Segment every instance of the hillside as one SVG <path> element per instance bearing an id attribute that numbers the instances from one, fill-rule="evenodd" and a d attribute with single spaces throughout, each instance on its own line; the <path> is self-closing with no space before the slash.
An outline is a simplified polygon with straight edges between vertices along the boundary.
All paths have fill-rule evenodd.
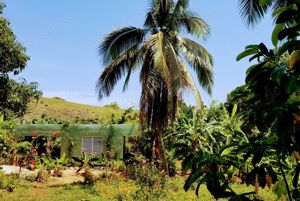
<path id="1" fill-rule="evenodd" d="M 127 110 L 119 108 L 119 106 L 115 103 L 101 107 L 87 105 L 70 102 L 63 99 L 57 97 L 51 98 L 45 98 L 43 97 L 37 101 L 33 101 L 29 103 L 28 107 L 28 111 L 26 115 L 19 120 L 23 123 L 31 123 L 33 122 L 38 123 L 49 122 L 55 123 L 59 122 L 80 123 L 98 123 L 102 124 L 117 123 L 131 123 L 129 124 L 137 123 L 138 115 L 138 111 L 130 109 Z"/>

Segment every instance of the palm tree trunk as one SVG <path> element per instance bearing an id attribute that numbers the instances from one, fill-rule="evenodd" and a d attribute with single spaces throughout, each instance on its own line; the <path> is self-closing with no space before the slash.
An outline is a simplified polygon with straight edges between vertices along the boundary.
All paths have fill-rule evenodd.
<path id="1" fill-rule="evenodd" d="M 169 171 L 168 164 L 167 156 L 163 140 L 163 136 L 162 132 L 159 132 L 157 136 L 158 139 L 157 140 L 158 142 L 159 152 L 162 164 L 162 169 L 165 171 L 166 175 L 169 175 Z"/>

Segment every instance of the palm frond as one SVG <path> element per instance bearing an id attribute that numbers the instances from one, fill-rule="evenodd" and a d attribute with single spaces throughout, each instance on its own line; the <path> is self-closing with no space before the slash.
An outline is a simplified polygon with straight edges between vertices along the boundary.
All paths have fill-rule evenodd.
<path id="1" fill-rule="evenodd" d="M 281 7 L 283 7 L 287 6 L 291 3 L 293 3 L 293 1 L 287 0 L 276 0 L 275 4 L 274 2 L 273 4 L 273 8 L 271 9 L 275 10 Z M 268 0 L 271 1 L 273 0 Z"/>
<path id="2" fill-rule="evenodd" d="M 205 39 L 210 33 L 210 29 L 208 24 L 201 18 L 192 14 L 193 13 L 184 12 L 186 13 L 183 13 L 179 20 L 180 27 L 185 30 L 188 33 L 199 38 Z"/>
<path id="3" fill-rule="evenodd" d="M 115 30 L 105 37 L 104 41 L 101 44 L 99 48 L 99 55 L 101 55 L 103 59 L 103 63 L 106 65 L 110 63 L 124 52 L 136 45 L 142 43 L 147 32 L 147 30 L 145 29 L 141 29 L 134 27 L 123 27 L 125 28 L 120 28 Z"/>
<path id="4" fill-rule="evenodd" d="M 168 30 L 175 31 L 175 30 L 177 31 L 179 23 L 179 19 L 182 14 L 182 12 L 186 10 L 188 6 L 189 2 L 189 0 L 178 0 L 176 4 L 172 13 L 171 19 L 168 21 L 167 26 Z"/>
<path id="5" fill-rule="evenodd" d="M 117 58 L 114 59 L 113 62 L 106 66 L 102 73 L 101 74 L 98 80 L 96 88 L 98 92 L 98 98 L 101 99 L 105 96 L 109 96 L 114 87 L 119 79 L 123 76 L 132 68 L 134 68 L 137 63 L 138 57 L 142 55 L 140 53 L 141 49 L 137 46 L 139 45 L 135 45 Z"/>
<path id="6" fill-rule="evenodd" d="M 155 18 L 154 17 L 152 11 L 149 11 L 146 15 L 146 19 L 144 25 L 144 27 L 152 31 L 150 32 L 154 34 L 156 34 L 157 33 L 159 28 Z"/>
<path id="7" fill-rule="evenodd" d="M 131 75 L 131 74 L 135 69 L 138 66 L 143 63 L 144 58 L 145 54 L 145 48 L 144 46 L 140 48 L 137 53 L 136 58 L 134 62 L 130 68 L 128 70 L 127 75 L 124 82 L 123 88 L 123 92 L 125 92 L 128 87 L 129 82 Z"/>
<path id="8" fill-rule="evenodd" d="M 153 66 L 156 71 L 160 73 L 163 78 L 168 79 L 168 78 L 170 74 L 166 59 L 165 48 L 165 39 L 164 34 L 163 32 L 159 32 L 156 34 L 152 35 L 148 41 L 147 40 L 146 45 L 151 51 L 151 59 L 153 59 Z"/>
<path id="9" fill-rule="evenodd" d="M 148 127 L 151 125 L 153 112 L 155 106 L 154 105 L 155 99 L 157 98 L 156 96 L 159 92 L 161 85 L 161 78 L 160 73 L 159 73 L 153 68 L 147 68 L 150 63 L 144 64 L 141 73 L 140 78 L 143 82 L 142 87 L 142 91 L 140 99 L 140 125 L 143 130 L 147 125 Z"/>
<path id="10" fill-rule="evenodd" d="M 260 0 L 239 0 L 239 4 L 241 9 L 240 12 L 242 16 L 246 21 L 247 25 L 253 25 L 261 20 L 267 11 L 272 5 L 274 1 L 275 0 L 268 0 L 263 4 L 260 3 Z"/>
<path id="11" fill-rule="evenodd" d="M 181 66 L 183 81 L 184 82 L 183 84 L 185 88 L 191 90 L 193 93 L 197 104 L 202 110 L 204 107 L 204 105 L 199 91 L 193 78 L 190 74 L 188 70 L 184 64 L 182 63 L 181 62 Z"/>
<path id="12" fill-rule="evenodd" d="M 181 51 L 186 60 L 191 66 L 193 68 L 197 75 L 198 80 L 201 86 L 202 87 L 210 94 L 211 94 L 213 83 L 213 78 L 214 78 L 212 69 L 213 61 L 212 57 L 204 47 L 189 39 L 181 37 L 177 37 Z"/>
<path id="13" fill-rule="evenodd" d="M 168 83 L 170 83 L 169 88 L 170 86 L 170 92 L 172 97 L 177 95 L 182 85 L 180 65 L 180 63 L 178 59 L 178 55 L 174 48 L 172 43 L 168 40 L 166 40 L 165 50 L 166 58 L 166 62 L 168 66 L 170 74 L 168 78 Z"/>
<path id="14" fill-rule="evenodd" d="M 170 17 L 170 12 L 173 6 L 173 1 L 167 0 L 158 0 L 156 1 L 154 0 L 153 2 L 155 1 L 153 9 L 153 15 L 156 20 L 157 23 L 160 29 L 164 29 L 166 28 L 165 26 L 168 21 Z"/>

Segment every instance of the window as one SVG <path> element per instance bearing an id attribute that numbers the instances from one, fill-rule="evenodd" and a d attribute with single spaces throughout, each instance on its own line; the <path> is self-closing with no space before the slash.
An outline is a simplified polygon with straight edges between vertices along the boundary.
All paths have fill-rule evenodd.
<path id="1" fill-rule="evenodd" d="M 103 152 L 103 142 L 101 137 L 83 137 L 82 140 L 82 152 L 84 152 L 88 154 L 97 153 L 99 153 L 98 154 Z"/>

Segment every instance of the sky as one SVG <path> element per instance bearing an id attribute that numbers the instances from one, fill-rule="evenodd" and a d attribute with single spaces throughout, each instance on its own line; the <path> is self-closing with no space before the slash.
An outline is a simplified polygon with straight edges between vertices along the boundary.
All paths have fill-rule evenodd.
<path id="1" fill-rule="evenodd" d="M 108 98 L 98 101 L 95 87 L 97 79 L 104 67 L 98 53 L 98 47 L 108 33 L 117 28 L 128 26 L 141 27 L 147 10 L 149 6 L 149 0 L 111 0 L 107 1 L 101 0 L 53 0 L 49 1 L 31 0 L 4 0 L 7 6 L 4 11 L 4 15 L 11 23 L 11 27 L 19 40 L 27 49 L 27 54 L 31 57 L 26 69 L 19 75 L 29 82 L 37 82 L 45 97 L 60 97 L 73 102 L 100 106 L 115 102 L 124 107 L 138 106 L 141 89 L 137 72 L 132 77 L 126 93 L 122 92 L 124 78 L 122 79 Z M 251 65 L 246 59 L 236 63 L 236 56 L 243 51 L 246 45 L 264 43 L 271 48 L 272 19 L 269 15 L 253 28 L 247 27 L 240 15 L 238 5 L 238 0 L 190 0 L 190 10 L 199 14 L 210 26 L 211 34 L 206 41 L 196 40 L 207 49 L 214 56 L 214 68 L 215 76 L 212 96 L 200 89 L 205 104 L 209 104 L 212 100 L 225 101 L 228 93 L 244 83 L 246 69 Z M 191 104 L 195 103 L 192 93 L 186 93 L 184 97 L 185 101 Z"/>

